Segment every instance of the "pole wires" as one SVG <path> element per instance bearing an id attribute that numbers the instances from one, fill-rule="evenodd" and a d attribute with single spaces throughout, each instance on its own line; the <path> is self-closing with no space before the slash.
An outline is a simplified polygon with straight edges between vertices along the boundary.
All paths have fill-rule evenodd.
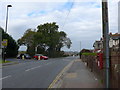
<path id="1" fill-rule="evenodd" d="M 74 0 L 70 1 L 71 3 L 71 4 L 66 17 L 63 23 L 63 25 L 62 30 L 64 28 L 68 18 L 70 14 L 71 10 L 72 9 L 74 4 Z"/>

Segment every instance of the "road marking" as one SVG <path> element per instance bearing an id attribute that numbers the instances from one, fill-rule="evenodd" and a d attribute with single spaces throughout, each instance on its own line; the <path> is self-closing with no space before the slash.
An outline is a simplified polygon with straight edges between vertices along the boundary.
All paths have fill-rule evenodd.
<path id="1" fill-rule="evenodd" d="M 11 75 L 8 75 L 8 76 L 1 78 L 0 79 L 1 80 L 11 77 Z"/>
<path id="2" fill-rule="evenodd" d="M 38 66 L 36 67 L 34 67 L 26 70 L 24 71 L 29 71 L 40 67 L 42 66 Z"/>
<path id="3" fill-rule="evenodd" d="M 49 85 L 48 90 L 51 88 L 54 88 L 54 86 L 57 82 L 58 80 L 59 82 L 60 77 L 69 69 L 74 62 L 75 61 L 71 61 L 68 65 L 64 67 L 62 71 L 58 74 L 51 84 Z"/>
<path id="4" fill-rule="evenodd" d="M 94 79 L 97 80 L 99 80 L 95 77 L 94 75 Z"/>

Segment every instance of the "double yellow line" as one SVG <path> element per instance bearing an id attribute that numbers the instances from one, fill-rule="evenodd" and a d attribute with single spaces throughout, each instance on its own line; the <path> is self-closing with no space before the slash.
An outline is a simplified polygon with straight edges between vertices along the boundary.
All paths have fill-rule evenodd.
<path id="1" fill-rule="evenodd" d="M 58 82 L 60 78 L 65 72 L 66 71 L 67 71 L 72 64 L 73 64 L 74 60 L 72 61 L 66 66 L 64 68 L 57 76 L 50 85 L 49 84 L 48 90 L 51 88 L 54 88 L 54 86 L 57 82 L 57 80 Z M 56 87 L 55 86 L 55 88 L 56 88 Z"/>

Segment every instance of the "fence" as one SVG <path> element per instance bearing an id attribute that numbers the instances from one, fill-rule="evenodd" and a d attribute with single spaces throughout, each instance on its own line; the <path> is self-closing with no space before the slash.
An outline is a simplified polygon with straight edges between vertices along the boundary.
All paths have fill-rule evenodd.
<path id="1" fill-rule="evenodd" d="M 117 50 L 110 50 L 110 88 L 120 88 L 120 84 L 119 86 L 120 82 L 120 79 L 119 81 L 120 75 L 120 50 L 115 51 Z M 81 57 L 82 61 L 87 63 L 87 65 L 90 69 L 92 72 L 96 73 L 99 78 L 100 78 L 103 83 L 104 86 L 105 84 L 105 68 L 103 67 L 103 69 L 100 69 L 97 64 L 97 56 L 86 55 L 82 55 Z M 103 62 L 104 65 L 102 65 L 105 66 L 105 62 Z"/>
<path id="2" fill-rule="evenodd" d="M 110 80 L 111 86 L 110 84 L 111 88 L 120 88 L 120 84 L 119 86 L 120 82 L 120 51 L 118 50 L 111 50 L 110 57 Z"/>

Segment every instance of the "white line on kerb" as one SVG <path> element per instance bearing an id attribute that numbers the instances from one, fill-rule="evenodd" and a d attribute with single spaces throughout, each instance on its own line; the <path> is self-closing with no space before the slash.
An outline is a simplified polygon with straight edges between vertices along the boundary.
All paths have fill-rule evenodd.
<path id="1" fill-rule="evenodd" d="M 99 80 L 95 77 L 94 75 L 94 79 L 97 80 Z"/>
<path id="2" fill-rule="evenodd" d="M 0 79 L 1 80 L 11 77 L 11 75 L 8 75 L 8 76 L 1 78 Z"/>
<path id="3" fill-rule="evenodd" d="M 38 66 L 36 67 L 34 67 L 26 70 L 24 71 L 29 71 L 40 67 L 42 66 Z"/>

